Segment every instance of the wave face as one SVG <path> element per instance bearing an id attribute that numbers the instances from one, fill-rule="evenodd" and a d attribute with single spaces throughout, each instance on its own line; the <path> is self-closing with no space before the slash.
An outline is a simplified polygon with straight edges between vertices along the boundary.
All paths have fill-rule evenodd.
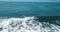
<path id="1" fill-rule="evenodd" d="M 15 18 L 3 19 L 1 23 L 0 21 L 0 32 L 60 32 L 60 26 L 53 24 L 51 24 L 47 22 L 42 22 L 44 23 L 37 21 L 39 20 L 35 20 L 39 18 L 34 17 L 25 17 L 23 18 Z"/>

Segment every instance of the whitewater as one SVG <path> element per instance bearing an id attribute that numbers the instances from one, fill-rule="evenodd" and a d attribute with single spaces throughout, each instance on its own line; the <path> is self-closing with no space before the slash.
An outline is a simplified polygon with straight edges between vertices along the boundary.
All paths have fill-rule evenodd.
<path id="1" fill-rule="evenodd" d="M 49 22 L 44 22 L 42 23 L 35 19 L 39 19 L 35 17 L 24 17 L 22 18 L 12 18 L 0 19 L 0 32 L 60 32 L 60 26 L 53 24 L 47 23 Z"/>

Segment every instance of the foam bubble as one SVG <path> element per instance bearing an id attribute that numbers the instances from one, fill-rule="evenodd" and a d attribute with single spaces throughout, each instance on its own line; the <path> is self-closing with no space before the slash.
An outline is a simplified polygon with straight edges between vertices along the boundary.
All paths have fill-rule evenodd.
<path id="1" fill-rule="evenodd" d="M 4 20 L 2 20 L 4 21 L 0 23 L 0 27 L 2 30 L 0 30 L 2 32 L 60 32 L 60 27 L 59 29 L 60 26 L 52 24 L 51 24 L 44 22 L 43 23 L 36 21 L 38 20 L 33 20 L 36 18 L 34 17 L 25 17 L 23 18 L 11 18 Z M 2 29 L 2 28 L 3 28 L 4 29 Z"/>

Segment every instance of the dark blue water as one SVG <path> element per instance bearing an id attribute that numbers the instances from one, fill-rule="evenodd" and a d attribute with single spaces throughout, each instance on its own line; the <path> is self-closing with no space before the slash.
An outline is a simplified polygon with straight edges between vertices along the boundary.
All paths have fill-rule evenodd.
<path id="1" fill-rule="evenodd" d="M 15 17 L 28 16 L 60 16 L 60 2 L 0 2 L 0 17 Z"/>

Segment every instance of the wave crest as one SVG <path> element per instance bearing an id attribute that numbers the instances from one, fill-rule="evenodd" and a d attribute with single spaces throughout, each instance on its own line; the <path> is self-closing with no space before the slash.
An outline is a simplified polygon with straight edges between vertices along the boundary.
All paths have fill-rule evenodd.
<path id="1" fill-rule="evenodd" d="M 11 18 L 4 20 L 2 20 L 4 21 L 0 23 L 0 31 L 3 32 L 60 32 L 60 27 L 59 29 L 60 26 L 47 23 L 48 22 L 44 22 L 42 23 L 34 19 L 37 19 L 34 17 L 25 17 L 23 18 Z"/>

